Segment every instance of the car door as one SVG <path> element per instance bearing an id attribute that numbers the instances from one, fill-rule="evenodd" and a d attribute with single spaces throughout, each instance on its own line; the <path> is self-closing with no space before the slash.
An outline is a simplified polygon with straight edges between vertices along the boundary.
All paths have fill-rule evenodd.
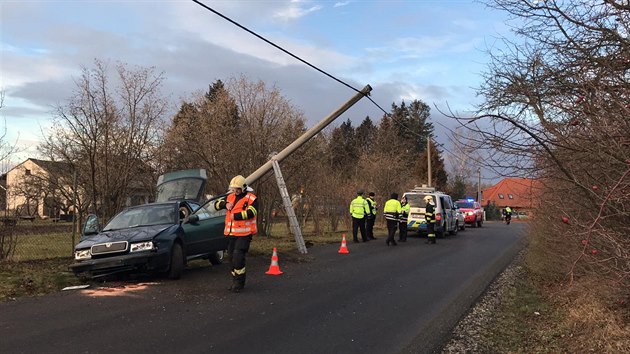
<path id="1" fill-rule="evenodd" d="M 452 201 L 450 197 L 450 196 L 447 195 L 443 197 L 443 209 L 445 216 L 446 221 L 445 226 L 446 231 L 452 231 L 455 229 L 455 225 L 456 217 L 454 213 L 454 209 Z"/>
<path id="2" fill-rule="evenodd" d="M 190 252 L 186 252 L 188 256 L 210 253 L 226 249 L 227 247 L 227 238 L 223 235 L 225 216 L 225 210 L 216 210 L 213 202 L 217 199 L 212 199 L 204 204 L 191 214 L 188 218 L 182 225 L 183 230 L 190 245 Z"/>

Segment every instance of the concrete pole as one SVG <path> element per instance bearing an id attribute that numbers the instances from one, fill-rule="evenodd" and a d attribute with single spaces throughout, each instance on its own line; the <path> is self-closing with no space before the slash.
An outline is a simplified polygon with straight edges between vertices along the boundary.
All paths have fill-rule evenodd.
<path id="1" fill-rule="evenodd" d="M 318 133 L 362 98 L 368 95 L 372 89 L 368 84 L 363 89 L 335 111 L 330 114 L 314 126 L 308 130 L 301 136 L 281 151 L 270 160 L 255 171 L 246 178 L 246 183 L 249 185 L 259 179 L 273 168 L 272 160 L 274 159 L 280 162 L 285 158 L 291 154 Z"/>
<path id="2" fill-rule="evenodd" d="M 431 187 L 432 185 L 432 179 L 431 160 L 431 156 L 430 141 L 430 137 L 428 137 L 427 140 L 427 156 L 428 172 L 427 170 L 428 176 L 428 186 Z"/>
<path id="3" fill-rule="evenodd" d="M 480 182 L 481 178 L 480 177 L 480 169 L 479 167 L 477 172 L 478 172 L 477 195 L 477 203 L 478 201 L 481 205 L 481 197 Z"/>

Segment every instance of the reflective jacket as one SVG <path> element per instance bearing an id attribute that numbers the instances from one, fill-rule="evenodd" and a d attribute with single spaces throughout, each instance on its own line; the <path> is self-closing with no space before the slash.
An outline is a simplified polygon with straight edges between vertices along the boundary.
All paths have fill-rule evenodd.
<path id="1" fill-rule="evenodd" d="M 253 204 L 257 197 L 251 192 L 247 192 L 244 196 L 237 200 L 236 195 L 232 193 L 227 196 L 226 201 L 233 204 L 232 209 L 227 211 L 225 221 L 224 235 L 239 236 L 247 236 L 257 234 L 257 220 L 256 216 L 257 212 Z"/>
<path id="2" fill-rule="evenodd" d="M 404 205 L 401 204 L 401 212 L 399 216 L 399 222 L 402 223 L 406 223 L 408 222 L 408 218 L 410 211 L 410 207 L 409 203 L 407 203 Z"/>
<path id="3" fill-rule="evenodd" d="M 367 216 L 368 216 L 369 219 L 373 219 L 376 217 L 377 211 L 377 205 L 375 201 L 371 198 L 367 198 L 366 201 L 367 201 L 370 212 Z"/>
<path id="4" fill-rule="evenodd" d="M 428 202 L 425 208 L 425 219 L 427 223 L 434 223 L 436 222 L 435 215 L 435 206 L 432 204 Z"/>
<path id="5" fill-rule="evenodd" d="M 351 215 L 353 218 L 362 219 L 367 215 L 369 214 L 369 209 L 368 202 L 361 196 L 357 196 L 350 204 L 350 211 Z"/>
<path id="6" fill-rule="evenodd" d="M 398 217 L 402 211 L 401 203 L 396 199 L 390 199 L 385 203 L 384 210 L 385 219 L 393 221 L 398 221 Z"/>

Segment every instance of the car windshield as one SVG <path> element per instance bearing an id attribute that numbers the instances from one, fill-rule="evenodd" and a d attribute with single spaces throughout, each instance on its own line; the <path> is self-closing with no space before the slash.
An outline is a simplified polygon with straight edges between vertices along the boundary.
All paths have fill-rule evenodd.
<path id="1" fill-rule="evenodd" d="M 176 218 L 178 214 L 175 204 L 147 204 L 127 209 L 118 214 L 113 218 L 109 222 L 102 231 L 107 231 L 142 226 L 146 226 L 166 224 L 173 224 L 177 222 Z"/>
<path id="2" fill-rule="evenodd" d="M 183 200 L 187 199 L 194 200 L 198 198 L 204 182 L 202 179 L 188 178 L 190 179 L 181 179 L 165 182 L 158 186 L 158 193 L 157 202 L 163 202 L 171 200 Z"/>
<path id="3" fill-rule="evenodd" d="M 472 209 L 474 208 L 474 204 L 471 202 L 461 201 L 459 201 L 456 203 L 459 208 L 467 208 Z"/>

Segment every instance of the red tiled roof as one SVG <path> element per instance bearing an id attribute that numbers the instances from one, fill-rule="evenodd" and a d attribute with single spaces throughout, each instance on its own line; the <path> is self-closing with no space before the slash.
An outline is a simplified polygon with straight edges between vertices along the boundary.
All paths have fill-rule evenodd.
<path id="1" fill-rule="evenodd" d="M 539 181 L 528 178 L 505 178 L 493 186 L 482 191 L 482 205 L 486 205 L 489 203 L 495 203 L 496 206 L 500 208 L 508 206 L 521 209 L 529 209 L 533 207 L 534 200 L 536 195 L 539 194 L 542 186 Z"/>

